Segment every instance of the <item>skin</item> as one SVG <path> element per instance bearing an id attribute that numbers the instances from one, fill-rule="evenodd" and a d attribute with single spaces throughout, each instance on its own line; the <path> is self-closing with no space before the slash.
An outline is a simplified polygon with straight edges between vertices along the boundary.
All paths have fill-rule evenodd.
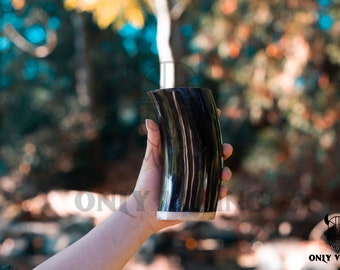
<path id="1" fill-rule="evenodd" d="M 118 211 L 113 212 L 107 219 L 98 225 L 82 238 L 70 246 L 36 267 L 35 270 L 52 269 L 72 269 L 76 270 L 81 269 L 107 269 L 114 270 L 122 269 L 125 265 L 141 246 L 151 235 L 167 227 L 175 225 L 182 221 L 175 221 L 157 220 L 156 217 L 161 189 L 162 167 L 160 148 L 160 135 L 158 127 L 152 120 L 146 119 L 147 137 L 147 145 L 144 160 L 137 181 L 134 191 L 121 206 Z M 227 144 L 223 144 L 223 158 L 226 159 L 231 155 L 233 150 L 231 145 Z M 229 168 L 225 167 L 222 172 L 222 181 L 228 181 L 231 177 L 231 172 Z M 227 192 L 225 185 L 221 185 L 220 198 L 225 197 Z"/>

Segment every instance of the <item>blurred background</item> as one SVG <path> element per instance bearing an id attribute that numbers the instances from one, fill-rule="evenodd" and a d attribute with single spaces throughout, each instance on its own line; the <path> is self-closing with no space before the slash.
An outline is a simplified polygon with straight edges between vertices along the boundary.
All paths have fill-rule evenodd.
<path id="1" fill-rule="evenodd" d="M 170 1 L 168 5 L 171 18 L 171 46 L 175 62 L 177 86 L 200 86 L 212 89 L 218 106 L 222 110 L 221 123 L 224 141 L 233 144 L 234 154 L 226 163 L 233 171 L 232 181 L 228 183 L 229 197 L 221 202 L 216 220 L 212 222 L 185 223 L 152 236 L 125 269 L 337 269 L 340 264 L 334 261 L 327 264 L 310 260 L 309 254 L 333 253 L 323 235 L 328 227 L 322 221 L 325 215 L 339 212 L 340 172 L 340 90 L 340 0 L 239 0 L 198 1 L 194 0 Z M 19 269 L 29 269 L 65 247 L 83 235 L 115 208 L 132 192 L 144 154 L 146 135 L 144 120 L 154 115 L 146 94 L 148 90 L 159 88 L 159 61 L 156 41 L 157 23 L 152 2 L 139 0 L 1 0 L 0 5 L 0 256 L 0 269 L 9 269 L 10 264 Z"/>

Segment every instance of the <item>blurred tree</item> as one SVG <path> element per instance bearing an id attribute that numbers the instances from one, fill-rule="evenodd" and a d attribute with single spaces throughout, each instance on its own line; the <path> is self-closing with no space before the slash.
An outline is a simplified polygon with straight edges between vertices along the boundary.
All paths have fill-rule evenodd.
<path id="1" fill-rule="evenodd" d="M 51 65 L 48 59 L 44 58 L 53 52 L 57 41 L 56 31 L 62 26 L 57 14 L 58 9 L 56 3 L 48 2 L 42 3 L 42 8 L 26 5 L 26 1 L 6 1 L 1 1 L 1 39 L 0 43 L 1 63 L 1 110 L 3 119 L 1 129 L 1 157 L 7 168 L 12 168 L 21 165 L 25 172 L 29 171 L 32 164 L 36 164 L 37 159 L 29 158 L 24 163 L 21 154 L 26 143 L 24 136 L 51 126 L 55 120 L 55 112 L 57 108 L 52 105 L 60 104 L 58 99 L 54 99 L 65 85 L 61 85 L 60 90 L 52 85 L 58 85 L 66 74 L 58 71 L 58 67 Z M 59 76 L 54 79 L 56 72 Z"/>
<path id="2" fill-rule="evenodd" d="M 245 173 L 246 177 L 266 191 L 277 190 L 272 203 L 282 204 L 285 199 L 285 207 L 292 206 L 291 202 L 335 198 L 339 183 L 339 123 L 339 30 L 339 1 L 318 0 L 292 1 L 243 1 L 230 0 L 208 1 L 168 1 L 172 28 L 170 42 L 176 67 L 176 85 L 199 85 L 212 89 L 222 110 L 223 139 L 234 144 L 235 153 L 231 162 L 233 169 Z M 156 44 L 157 23 L 152 13 L 152 4 L 147 1 L 112 1 L 54 0 L 44 1 L 4 0 L 0 6 L 3 14 L 2 29 L 10 22 L 13 31 L 27 40 L 20 44 L 6 29 L 0 39 L 0 51 L 2 55 L 1 100 L 1 155 L 0 173 L 15 168 L 22 174 L 35 176 L 33 172 L 60 174 L 69 187 L 79 186 L 100 177 L 107 165 L 133 152 L 143 131 L 141 118 L 150 117 L 145 91 L 159 86 L 158 50 Z M 57 47 L 50 46 L 52 40 L 47 33 L 56 33 Z M 70 172 L 86 172 L 81 176 Z M 35 16 L 34 9 L 44 16 Z"/>
<path id="3" fill-rule="evenodd" d="M 115 32 L 109 30 L 100 30 L 92 23 L 90 14 L 80 14 L 76 12 L 66 12 L 63 8 L 63 1 L 13 1 L 7 0 L 0 3 L 2 16 L 1 25 L 0 50 L 2 63 L 1 68 L 1 76 L 0 111 L 1 115 L 0 154 L 0 174 L 14 173 L 18 179 L 27 178 L 28 182 L 35 183 L 42 188 L 50 188 L 57 186 L 72 188 L 90 188 L 101 182 L 107 175 L 106 167 L 109 162 L 120 159 L 125 156 L 129 148 L 138 148 L 138 128 L 139 124 L 138 109 L 140 89 L 136 87 L 143 78 L 140 74 L 140 69 L 148 69 L 156 58 L 155 37 L 156 27 L 152 18 L 145 17 L 146 28 L 138 29 L 128 23 Z M 131 175 L 126 178 L 136 177 L 134 171 L 127 167 Z M 54 42 L 56 46 L 49 46 Z"/>
<path id="4" fill-rule="evenodd" d="M 236 193 L 241 206 L 237 230 L 253 243 L 286 234 L 305 237 L 311 227 L 327 213 L 338 212 L 340 185 L 340 46 L 340 0 L 215 0 L 167 0 L 171 23 L 171 33 L 169 41 L 175 66 L 175 86 L 191 85 L 211 88 L 222 111 L 221 122 L 224 140 L 234 145 L 234 154 L 227 164 L 232 167 L 234 180 L 230 184 L 229 193 Z M 77 189 L 98 189 L 103 192 L 129 192 L 133 187 L 143 155 L 145 136 L 144 117 L 153 117 L 145 91 L 163 86 L 160 82 L 159 55 L 155 34 L 163 29 L 157 23 L 155 8 L 148 0 L 0 0 L 0 188 L 1 213 L 5 212 L 7 198 L 22 201 L 22 197 L 33 196 L 38 191 L 59 187 Z M 243 254 L 247 247 L 243 240 L 240 246 Z"/>
<path id="5" fill-rule="evenodd" d="M 310 212 L 308 202 L 315 199 L 335 201 L 339 187 L 339 173 L 336 169 L 339 165 L 339 108 L 340 104 L 339 93 L 339 47 L 340 5 L 339 1 L 250 1 L 220 0 L 215 3 L 210 14 L 206 14 L 202 19 L 199 31 L 191 42 L 192 49 L 207 54 L 211 68 L 210 77 L 218 83 L 220 97 L 219 101 L 223 109 L 223 133 L 226 139 L 234 144 L 236 154 L 244 151 L 246 155 L 242 162 L 242 169 L 249 174 L 250 179 L 261 184 L 262 188 L 268 192 L 274 192 L 272 204 L 285 202 L 285 206 L 293 208 L 300 202 L 307 202 L 306 206 Z"/>

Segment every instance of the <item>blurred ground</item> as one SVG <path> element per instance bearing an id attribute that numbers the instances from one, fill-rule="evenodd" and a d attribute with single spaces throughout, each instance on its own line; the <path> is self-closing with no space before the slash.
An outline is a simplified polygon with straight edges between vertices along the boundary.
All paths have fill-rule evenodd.
<path id="1" fill-rule="evenodd" d="M 250 209 L 241 209 L 236 195 L 231 195 L 219 203 L 217 218 L 210 222 L 187 222 L 167 229 L 152 236 L 126 266 L 123 270 L 156 269 L 172 270 L 187 269 L 217 269 L 285 269 L 289 270 L 300 269 L 337 269 L 338 265 L 333 261 L 327 264 L 323 262 L 309 262 L 309 254 L 333 254 L 332 250 L 324 240 L 323 233 L 327 227 L 317 216 L 304 219 L 292 211 L 288 212 L 277 212 L 271 208 L 254 211 Z M 20 199 L 6 198 L 6 194 L 2 191 L 2 200 L 0 228 L 0 264 L 3 270 L 6 264 L 23 270 L 30 269 L 57 252 L 63 249 L 81 237 L 113 211 L 125 200 L 126 196 L 69 190 L 53 190 L 47 193 L 42 193 L 28 199 Z"/>

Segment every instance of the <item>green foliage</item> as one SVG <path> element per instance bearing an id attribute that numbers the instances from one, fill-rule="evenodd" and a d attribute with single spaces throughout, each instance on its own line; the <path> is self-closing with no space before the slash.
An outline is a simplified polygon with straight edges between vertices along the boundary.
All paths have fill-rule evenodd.
<path id="1" fill-rule="evenodd" d="M 149 51 L 155 41 L 155 21 L 151 18 L 146 22 L 149 27 L 139 30 L 132 27 L 124 28 L 115 33 L 111 29 L 101 30 L 93 23 L 90 15 L 68 12 L 63 9 L 63 1 L 50 0 L 28 3 L 19 9 L 15 9 L 9 1 L 2 2 L 0 6 L 5 15 L 4 25 L 10 24 L 16 27 L 15 37 L 3 32 L 0 48 L 2 62 L 1 77 L 0 108 L 1 129 L 0 138 L 0 175 L 15 174 L 28 179 L 30 183 L 49 189 L 57 186 L 71 188 L 88 188 L 97 185 L 106 178 L 104 172 L 108 163 L 122 158 L 127 154 L 126 146 L 131 144 L 134 151 L 142 151 L 139 141 L 144 135 L 137 132 L 140 122 L 138 112 L 143 89 L 139 87 L 143 78 L 141 70 L 146 68 L 144 63 L 148 61 L 155 64 L 157 57 L 154 50 Z M 22 44 L 29 43 L 34 45 L 33 40 L 41 36 L 42 40 L 46 39 L 48 31 L 55 31 L 58 38 L 56 48 L 50 51 L 46 57 L 41 57 L 33 51 L 14 44 L 13 39 L 20 35 L 27 40 Z M 83 95 L 89 99 L 90 103 L 83 102 Z M 37 19 L 36 14 L 44 14 Z M 41 28 L 31 28 L 38 24 Z M 43 41 L 39 46 L 46 46 Z M 84 78 L 88 83 L 83 84 Z M 79 45 L 82 41 L 85 46 Z M 84 65 L 89 67 L 83 70 Z"/>

